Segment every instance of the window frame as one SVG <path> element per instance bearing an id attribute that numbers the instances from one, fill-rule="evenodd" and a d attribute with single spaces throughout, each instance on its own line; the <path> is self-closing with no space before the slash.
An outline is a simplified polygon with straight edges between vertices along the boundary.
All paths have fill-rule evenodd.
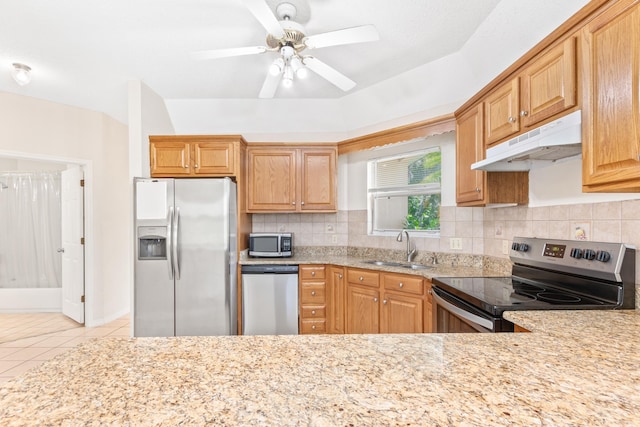
<path id="1" fill-rule="evenodd" d="M 395 236 L 406 228 L 388 229 L 377 229 L 374 227 L 375 209 L 375 199 L 381 194 L 393 197 L 402 196 L 415 196 L 433 194 L 439 194 L 442 200 L 442 178 L 437 184 L 433 183 L 425 184 L 414 184 L 416 190 L 412 191 L 410 185 L 397 187 L 390 187 L 383 190 L 373 187 L 373 183 L 375 179 L 375 174 L 374 170 L 377 163 L 397 159 L 412 157 L 423 156 L 433 152 L 439 152 L 442 154 L 441 146 L 437 145 L 388 156 L 374 158 L 367 160 L 367 234 L 374 236 Z M 406 229 L 418 237 L 429 237 L 440 238 L 440 229 L 436 230 L 428 230 Z M 442 167 L 442 157 L 439 165 Z M 414 191 L 419 189 L 424 191 Z M 435 189 L 439 191 L 432 191 Z"/>

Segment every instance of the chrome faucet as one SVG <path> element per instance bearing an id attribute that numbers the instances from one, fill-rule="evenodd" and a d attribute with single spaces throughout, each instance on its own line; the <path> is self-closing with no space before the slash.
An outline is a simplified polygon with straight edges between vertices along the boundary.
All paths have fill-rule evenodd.
<path id="1" fill-rule="evenodd" d="M 401 231 L 398 235 L 396 240 L 399 242 L 402 242 L 403 238 L 402 234 L 404 233 L 406 235 L 407 247 L 407 262 L 411 262 L 413 257 L 414 256 L 416 252 L 416 248 L 411 249 L 410 241 L 410 237 L 408 231 L 406 230 L 401 230 Z"/>

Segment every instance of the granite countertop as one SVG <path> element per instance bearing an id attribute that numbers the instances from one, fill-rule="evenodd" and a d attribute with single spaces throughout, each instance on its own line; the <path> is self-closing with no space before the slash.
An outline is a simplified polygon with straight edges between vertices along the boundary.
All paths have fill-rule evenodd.
<path id="1" fill-rule="evenodd" d="M 310 255 L 295 256 L 288 258 L 244 258 L 240 260 L 240 265 L 279 264 L 295 265 L 308 264 L 312 264 L 335 265 L 339 266 L 406 274 L 418 275 L 430 279 L 434 277 L 446 277 L 501 276 L 510 275 L 510 270 L 502 265 L 498 266 L 491 265 L 485 266 L 479 266 L 471 263 L 459 262 L 460 263 L 443 262 L 435 264 L 421 263 L 417 263 L 428 267 L 424 269 L 415 269 L 381 265 L 377 265 L 367 262 L 373 260 L 388 260 L 388 258 L 372 256 L 366 257 L 340 256 L 330 255 L 314 254 Z"/>
<path id="2" fill-rule="evenodd" d="M 557 311 L 549 312 L 510 312 L 505 317 L 533 331 L 529 333 L 503 334 L 329 335 L 147 338 L 111 338 L 87 342 L 0 386 L 0 421 L 3 426 L 42 425 L 290 425 L 332 426 L 341 425 L 464 425 L 631 426 L 640 423 L 640 311 Z"/>

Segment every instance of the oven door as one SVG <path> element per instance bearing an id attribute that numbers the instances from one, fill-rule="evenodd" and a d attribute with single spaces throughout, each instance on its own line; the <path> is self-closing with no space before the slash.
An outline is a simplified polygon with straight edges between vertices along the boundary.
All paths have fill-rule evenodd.
<path id="1" fill-rule="evenodd" d="M 487 313 L 469 304 L 457 297 L 437 287 L 432 287 L 433 313 L 433 318 L 434 332 L 441 333 L 474 333 L 513 332 L 513 325 L 499 317 L 494 317 Z"/>

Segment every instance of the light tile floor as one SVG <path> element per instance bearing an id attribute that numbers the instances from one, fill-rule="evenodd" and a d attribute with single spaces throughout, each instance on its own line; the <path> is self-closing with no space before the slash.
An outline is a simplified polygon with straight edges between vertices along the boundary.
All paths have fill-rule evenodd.
<path id="1" fill-rule="evenodd" d="M 80 327 L 49 333 L 22 339 L 0 343 L 0 383 L 4 382 L 31 369 L 56 356 L 67 351 L 85 341 L 102 337 L 130 337 L 130 321 L 128 315 L 102 326 L 90 328 Z"/>
<path id="2" fill-rule="evenodd" d="M 0 343 L 10 341 L 57 332 L 70 329 L 82 327 L 83 325 L 76 322 L 61 313 L 0 313 Z"/>

